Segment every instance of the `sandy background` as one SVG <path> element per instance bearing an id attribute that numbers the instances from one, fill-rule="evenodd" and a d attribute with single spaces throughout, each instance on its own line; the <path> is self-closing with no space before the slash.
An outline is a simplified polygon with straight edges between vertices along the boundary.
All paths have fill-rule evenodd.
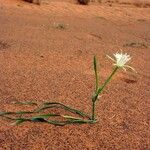
<path id="1" fill-rule="evenodd" d="M 102 95 L 101 100 L 97 102 L 97 112 L 98 123 L 91 125 L 71 125 L 63 127 L 56 127 L 51 125 L 39 123 L 25 123 L 19 126 L 11 126 L 8 120 L 0 118 L 0 150 L 102 150 L 150 150 L 150 134 L 149 130 L 150 116 L 150 88 L 150 43 L 150 7 L 137 7 L 130 1 L 131 5 L 114 3 L 111 5 L 107 3 L 98 4 L 93 2 L 86 6 L 77 5 L 76 2 L 69 0 L 54 0 L 46 1 L 40 6 L 29 4 L 20 0 L 0 0 L 0 111 L 32 110 L 30 106 L 15 106 L 11 103 L 15 101 L 36 101 L 40 103 L 44 101 L 59 101 L 91 114 L 91 98 L 94 87 L 94 78 L 92 64 L 93 55 L 96 54 L 99 61 L 99 66 L 101 83 L 106 79 L 112 69 L 112 62 L 106 58 L 106 54 L 110 55 L 122 49 L 133 57 L 130 65 L 134 67 L 138 73 L 127 72 L 119 71 Z M 55 24 L 62 24 L 65 29 L 57 29 Z M 134 48 L 131 43 L 136 43 Z"/>

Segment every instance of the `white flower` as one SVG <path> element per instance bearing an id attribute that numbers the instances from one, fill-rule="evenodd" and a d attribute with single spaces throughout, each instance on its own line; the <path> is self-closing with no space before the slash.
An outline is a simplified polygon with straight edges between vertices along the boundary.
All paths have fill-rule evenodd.
<path id="1" fill-rule="evenodd" d="M 128 68 L 134 71 L 135 71 L 135 69 L 128 65 L 126 65 L 127 62 L 131 60 L 130 54 L 129 56 L 126 52 L 124 55 L 121 51 L 121 53 L 112 54 L 114 55 L 114 58 L 111 57 L 107 55 L 107 57 L 113 61 L 115 66 L 120 67 L 118 68 L 123 68 L 126 72 L 126 68 Z"/>

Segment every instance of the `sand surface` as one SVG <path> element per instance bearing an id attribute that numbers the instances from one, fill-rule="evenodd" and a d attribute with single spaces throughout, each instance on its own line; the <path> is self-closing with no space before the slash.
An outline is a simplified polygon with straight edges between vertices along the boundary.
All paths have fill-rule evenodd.
<path id="1" fill-rule="evenodd" d="M 106 58 L 106 54 L 111 55 L 116 52 L 122 50 L 129 53 L 132 57 L 130 64 L 136 69 L 137 73 L 120 71 L 118 73 L 107 87 L 97 104 L 96 116 L 98 120 L 97 124 L 71 125 L 63 127 L 58 127 L 42 123 L 33 123 L 27 122 L 19 126 L 11 126 L 9 120 L 0 118 L 0 150 L 150 150 L 150 87 L 150 7 L 138 7 L 128 0 L 130 4 L 108 3 L 99 4 L 95 2 L 91 2 L 89 6 L 82 6 L 77 4 L 72 0 L 45 0 L 41 6 L 31 4 L 18 0 L 0 0 L 0 111 L 8 111 L 31 110 L 32 106 L 14 106 L 13 101 L 35 101 L 39 103 L 46 101 L 57 101 L 76 108 L 91 114 L 91 98 L 94 88 L 94 75 L 92 63 L 93 56 L 96 55 L 99 61 L 99 66 L 101 83 L 105 80 L 112 70 L 112 62 Z M 62 29 L 58 29 L 61 24 Z"/>

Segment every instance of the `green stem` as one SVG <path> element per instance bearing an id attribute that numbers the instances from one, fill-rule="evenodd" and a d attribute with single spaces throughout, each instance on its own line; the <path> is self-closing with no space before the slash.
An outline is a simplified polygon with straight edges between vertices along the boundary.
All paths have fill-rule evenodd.
<path id="1" fill-rule="evenodd" d="M 92 120 L 95 120 L 95 103 L 97 100 L 98 96 L 104 89 L 111 79 L 118 69 L 118 67 L 116 67 L 113 71 L 108 78 L 104 83 L 101 88 L 100 86 L 99 88 L 95 93 L 95 94 L 92 98 Z"/>
<path id="2" fill-rule="evenodd" d="M 92 120 L 95 120 L 95 101 L 92 101 Z"/>
<path id="3" fill-rule="evenodd" d="M 98 96 L 101 92 L 102 94 L 102 92 L 111 79 L 118 69 L 118 67 L 116 67 L 108 78 L 104 83 L 102 86 L 103 87 L 100 87 L 95 95 L 95 99 L 96 101 Z"/>

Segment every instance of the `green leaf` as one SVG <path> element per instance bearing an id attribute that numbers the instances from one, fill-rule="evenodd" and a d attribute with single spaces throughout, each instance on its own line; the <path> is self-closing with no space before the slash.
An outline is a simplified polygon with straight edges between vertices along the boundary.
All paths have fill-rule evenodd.
<path id="1" fill-rule="evenodd" d="M 19 125 L 25 121 L 27 120 L 23 119 L 17 119 L 16 122 L 15 122 L 10 125 Z"/>
<path id="2" fill-rule="evenodd" d="M 97 67 L 97 60 L 95 55 L 94 57 L 94 61 L 93 59 L 94 66 L 95 78 L 95 83 L 96 81 L 95 85 L 96 83 L 95 88 L 95 92 L 97 92 L 99 84 L 99 81 Z"/>
<path id="3" fill-rule="evenodd" d="M 34 122 L 46 122 L 46 120 L 44 118 L 40 117 L 36 116 L 38 117 L 32 117 L 30 120 Z"/>
<path id="4" fill-rule="evenodd" d="M 61 116 L 67 119 L 72 119 L 77 120 L 81 120 L 81 118 L 77 118 L 72 116 L 64 115 Z"/>
<path id="5" fill-rule="evenodd" d="M 66 122 L 61 121 L 63 122 L 60 121 L 52 120 L 47 120 L 47 123 L 52 124 L 56 126 L 63 126 L 69 124 Z"/>
<path id="6" fill-rule="evenodd" d="M 47 118 L 51 117 L 60 116 L 59 114 L 44 114 L 37 116 L 31 118 Z"/>
<path id="7" fill-rule="evenodd" d="M 0 116 L 1 115 L 13 114 L 12 112 L 0 112 Z"/>
<path id="8" fill-rule="evenodd" d="M 15 114 L 28 114 L 33 113 L 35 112 L 25 111 L 19 111 L 17 112 L 0 112 L 0 116 L 4 115 Z"/>
<path id="9" fill-rule="evenodd" d="M 44 105 L 46 105 L 42 108 L 37 110 L 37 112 L 48 108 L 53 108 L 53 107 L 57 108 L 61 108 L 67 111 L 80 115 L 82 117 L 86 117 L 90 119 L 91 119 L 91 117 L 85 113 L 70 107 L 58 102 L 45 102 Z M 61 106 L 56 106 L 59 105 Z"/>
<path id="10" fill-rule="evenodd" d="M 37 103 L 35 102 L 15 102 L 15 104 L 28 105 L 37 105 Z"/>
<path id="11" fill-rule="evenodd" d="M 95 121 L 91 120 L 84 120 L 81 119 L 77 120 L 71 120 L 65 121 L 69 124 L 74 124 L 75 123 L 79 124 L 90 123 L 95 123 Z"/>

